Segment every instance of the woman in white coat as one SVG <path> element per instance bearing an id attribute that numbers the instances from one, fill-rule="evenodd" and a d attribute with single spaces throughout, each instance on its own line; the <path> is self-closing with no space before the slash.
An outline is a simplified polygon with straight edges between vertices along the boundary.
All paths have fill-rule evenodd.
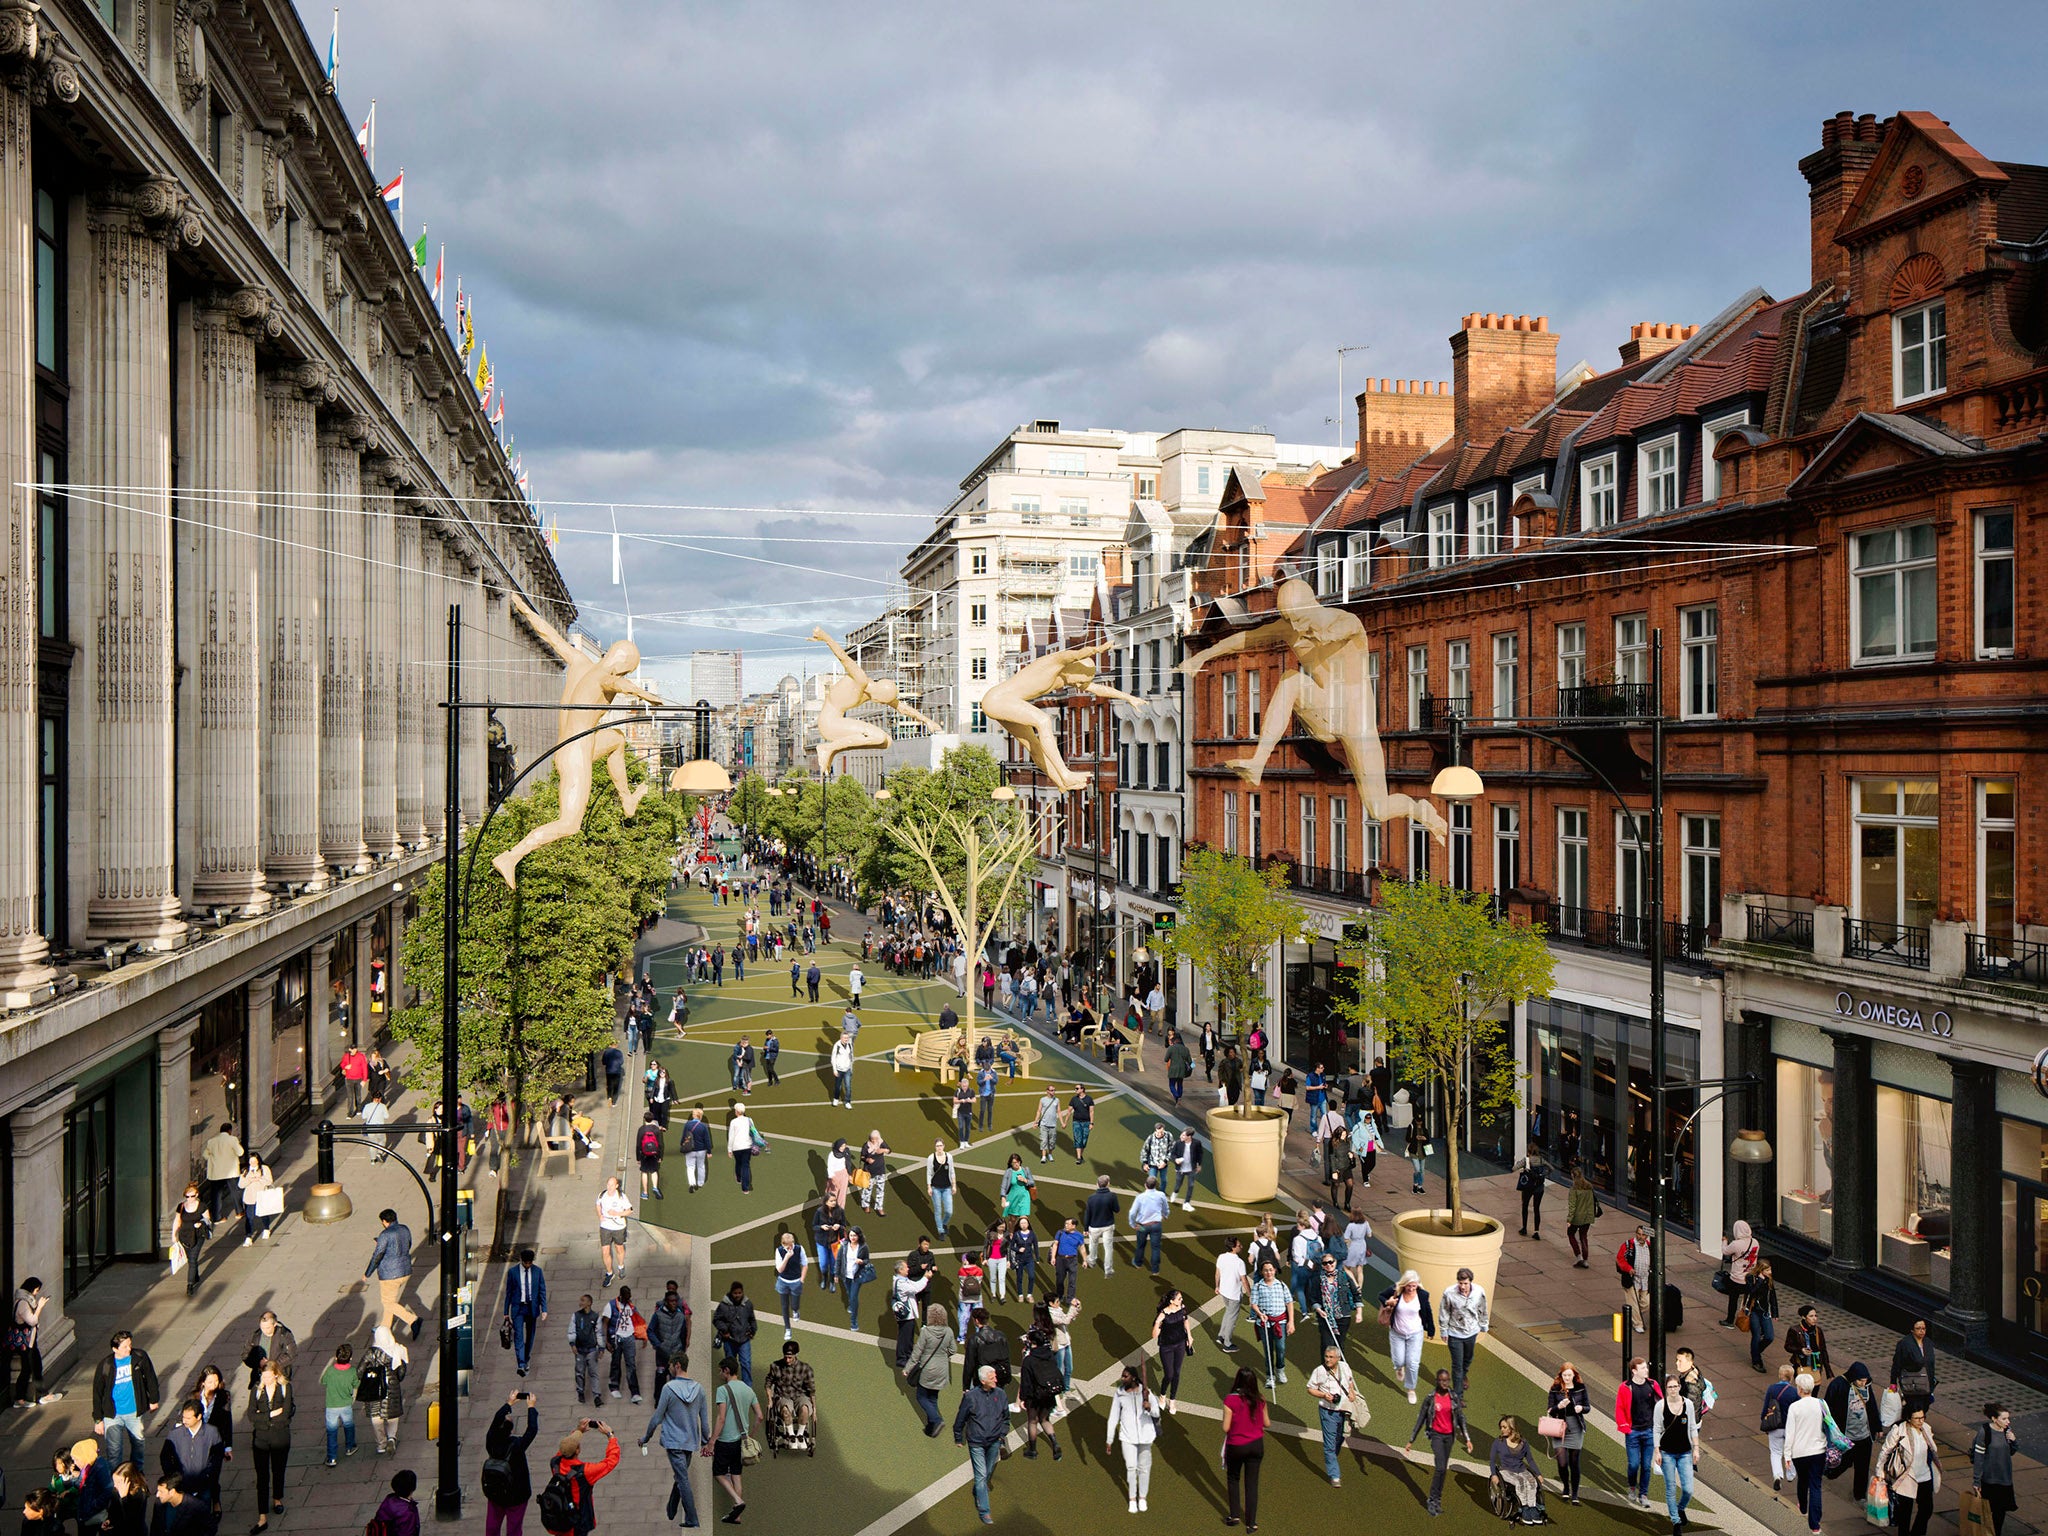
<path id="1" fill-rule="evenodd" d="M 1932 1430 L 1925 1424 L 1925 1409 L 1917 1408 L 1893 1426 L 1888 1433 L 1877 1460 L 1878 1471 L 1889 1483 L 1893 1528 L 1901 1536 L 1926 1536 L 1934 1499 L 1942 1486 L 1938 1447 Z"/>
<path id="2" fill-rule="evenodd" d="M 1138 1366 L 1125 1366 L 1112 1398 L 1108 1418 L 1107 1447 L 1113 1450 L 1121 1436 L 1127 1475 L 1129 1513 L 1145 1512 L 1161 1407 L 1159 1398 L 1150 1391 Z"/>

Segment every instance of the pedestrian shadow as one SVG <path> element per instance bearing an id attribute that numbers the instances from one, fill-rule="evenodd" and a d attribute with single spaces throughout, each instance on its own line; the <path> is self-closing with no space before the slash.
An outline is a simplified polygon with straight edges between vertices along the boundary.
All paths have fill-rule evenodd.
<path id="1" fill-rule="evenodd" d="M 1220 1514 L 1228 1512 L 1227 1487 L 1223 1473 L 1212 1458 L 1197 1446 L 1192 1436 L 1161 1436 L 1154 1445 L 1155 1462 L 1162 1461 L 1176 1473 L 1183 1482 Z"/>

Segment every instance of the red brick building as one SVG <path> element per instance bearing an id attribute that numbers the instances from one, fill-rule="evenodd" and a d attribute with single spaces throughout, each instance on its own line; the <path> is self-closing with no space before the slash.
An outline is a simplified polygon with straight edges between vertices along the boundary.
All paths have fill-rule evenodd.
<path id="1" fill-rule="evenodd" d="M 1558 983 L 1513 1021 L 1528 1101 L 1517 1122 L 1456 1128 L 1473 1151 L 1577 1162 L 1621 1205 L 1646 1204 L 1653 1176 L 1648 1067 L 1648 730 L 1628 722 L 1663 716 L 1674 1211 L 1711 1247 L 1734 1214 L 1756 1223 L 1780 1258 L 1855 1305 L 1886 1317 L 1935 1311 L 1938 1332 L 2048 1370 L 2048 1097 L 2034 1085 L 2048 1034 L 2047 683 L 2032 623 L 2048 599 L 2048 167 L 1992 162 L 1932 115 L 1832 118 L 1800 168 L 1812 191 L 1811 286 L 1789 297 L 1750 288 L 1704 324 L 1635 326 L 1612 371 L 1556 382 L 1557 340 L 1544 317 L 1468 314 L 1453 335 L 1448 429 L 1435 391 L 1395 391 L 1397 405 L 1449 432 L 1423 452 L 1391 441 L 1388 391 L 1360 395 L 1360 457 L 1300 491 L 1310 520 L 1276 567 L 1241 557 L 1258 517 L 1252 496 L 1224 507 L 1202 644 L 1271 616 L 1275 577 L 1298 576 L 1363 623 L 1390 790 L 1420 797 L 1449 757 L 1454 722 L 1487 787 L 1439 843 L 1414 822 L 1373 823 L 1340 758 L 1296 732 L 1282 737 L 1256 789 L 1224 764 L 1246 756 L 1289 654 L 1269 648 L 1205 670 L 1190 699 L 1194 835 L 1210 844 L 1284 859 L 1327 935 L 1372 898 L 1375 878 L 1427 876 L 1494 891 L 1553 930 Z M 1281 1037 L 1297 1057 L 1316 1039 L 1335 949 L 1321 942 L 1278 958 Z M 1679 1137 L 1697 1078 L 1756 1073 L 1763 1091 Z M 1736 1123 L 1767 1129 L 1778 1161 L 1728 1189 L 1719 1151 Z M 1578 758 L 1519 727 L 1570 740 Z"/>

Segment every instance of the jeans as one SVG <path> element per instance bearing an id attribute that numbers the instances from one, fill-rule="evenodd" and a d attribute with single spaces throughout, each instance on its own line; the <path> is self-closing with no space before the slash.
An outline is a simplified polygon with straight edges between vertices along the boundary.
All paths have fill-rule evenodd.
<path id="1" fill-rule="evenodd" d="M 738 1365 L 740 1379 L 748 1385 L 752 1386 L 751 1371 L 751 1339 L 736 1343 L 727 1339 L 719 1339 L 724 1359 L 735 1361 Z"/>
<path id="2" fill-rule="evenodd" d="M 836 1099 L 847 1105 L 851 1106 L 852 1074 L 851 1069 L 835 1072 L 834 1095 Z"/>
<path id="3" fill-rule="evenodd" d="M 1568 1243 L 1577 1261 L 1585 1263 L 1590 1261 L 1590 1249 L 1588 1239 L 1589 1227 L 1585 1225 L 1568 1225 L 1566 1230 Z"/>
<path id="4" fill-rule="evenodd" d="M 1432 1430 L 1429 1434 L 1434 1456 L 1434 1468 L 1428 1498 L 1428 1508 L 1432 1511 L 1440 1510 L 1442 1489 L 1445 1480 L 1454 1437 L 1448 1433 L 1439 1433 Z"/>
<path id="5" fill-rule="evenodd" d="M 356 1424 L 353 1404 L 336 1407 L 327 1407 L 324 1411 L 324 1417 L 327 1459 L 332 1461 L 337 1459 L 344 1437 L 346 1449 L 352 1452 L 356 1447 Z"/>
<path id="6" fill-rule="evenodd" d="M 751 1161 L 753 1154 L 749 1149 L 732 1153 L 737 1183 L 744 1192 L 751 1192 Z"/>
<path id="7" fill-rule="evenodd" d="M 140 1413 L 117 1416 L 106 1420 L 104 1435 L 108 1458 L 113 1465 L 118 1465 L 125 1460 L 139 1467 L 143 1465 L 143 1452 L 146 1435 Z"/>
<path id="8" fill-rule="evenodd" d="M 915 1401 L 928 1426 L 935 1430 L 941 1427 L 943 1423 L 937 1390 L 920 1386 L 915 1387 Z"/>
<path id="9" fill-rule="evenodd" d="M 935 1227 L 942 1232 L 950 1223 L 953 1215 L 954 1191 L 952 1187 L 933 1187 L 930 1192 Z"/>
<path id="10" fill-rule="evenodd" d="M 1324 1403 L 1319 1405 L 1319 1414 L 1322 1436 L 1325 1474 L 1334 1483 L 1341 1475 L 1339 1453 L 1344 1441 L 1346 1414 Z"/>
<path id="11" fill-rule="evenodd" d="M 1679 1524 L 1692 1496 L 1693 1484 L 1694 1453 L 1677 1454 L 1663 1453 L 1661 1470 L 1664 1482 L 1665 1501 L 1670 1520 L 1674 1525 Z"/>
<path id="12" fill-rule="evenodd" d="M 848 1328 L 857 1332 L 859 1325 L 858 1312 L 859 1294 L 865 1283 L 849 1276 L 843 1283 L 844 1298 L 848 1315 Z"/>
<path id="13" fill-rule="evenodd" d="M 1309 1309 L 1308 1289 L 1314 1279 L 1314 1272 L 1309 1265 L 1290 1265 L 1289 1288 L 1300 1311 L 1305 1312 Z"/>
<path id="14" fill-rule="evenodd" d="M 276 1218 L 269 1216 L 257 1216 L 254 1202 L 245 1202 L 242 1206 L 245 1237 L 252 1239 L 262 1234 L 267 1234 Z"/>
<path id="15" fill-rule="evenodd" d="M 529 1366 L 537 1316 L 536 1310 L 530 1305 L 515 1303 L 509 1310 L 512 1332 L 513 1349 L 517 1368 L 523 1372 Z"/>
<path id="16" fill-rule="evenodd" d="M 1073 1381 L 1073 1355 L 1071 1345 L 1058 1348 L 1055 1352 L 1056 1362 L 1062 1374 L 1062 1391 L 1071 1390 Z"/>
<path id="17" fill-rule="evenodd" d="M 1113 1251 L 1114 1227 L 1092 1227 L 1085 1230 L 1084 1257 L 1091 1262 L 1099 1262 L 1102 1273 L 1106 1276 L 1113 1273 Z"/>
<path id="18" fill-rule="evenodd" d="M 1008 1298 L 1007 1280 L 1008 1276 L 1009 1262 L 1007 1258 L 991 1256 L 985 1260 L 985 1267 L 990 1288 L 996 1301 L 1005 1302 Z"/>
<path id="19" fill-rule="evenodd" d="M 1184 1088 L 1184 1078 L 1169 1077 L 1169 1088 L 1171 1096 L 1177 1104 L 1181 1101 Z"/>
<path id="20" fill-rule="evenodd" d="M 835 1266 L 830 1245 L 825 1243 L 815 1243 L 814 1248 L 820 1282 L 826 1291 L 834 1289 L 834 1274 Z"/>
<path id="21" fill-rule="evenodd" d="M 685 1525 L 697 1525 L 698 1519 L 691 1483 L 692 1453 L 687 1450 L 664 1449 L 671 1466 L 675 1489 L 679 1498 Z"/>
<path id="22" fill-rule="evenodd" d="M 1073 1134 L 1076 1151 L 1077 1161 L 1082 1153 L 1087 1147 L 1092 1126 L 1092 1121 L 1076 1120 L 1073 1126 Z"/>
<path id="23" fill-rule="evenodd" d="M 1520 1196 L 1522 1229 L 1540 1233 L 1542 1196 L 1540 1191 L 1522 1192 Z"/>
<path id="24" fill-rule="evenodd" d="M 971 1445 L 967 1447 L 973 1474 L 974 1497 L 978 1513 L 985 1517 L 990 1514 L 989 1499 L 989 1483 L 1000 1456 L 1000 1443 L 987 1445 Z"/>
<path id="25" fill-rule="evenodd" d="M 1775 1320 L 1766 1312 L 1754 1309 L 1750 1315 L 1751 1322 L 1750 1337 L 1750 1353 L 1753 1366 L 1761 1366 L 1765 1349 L 1775 1338 Z"/>
<path id="26" fill-rule="evenodd" d="M 1160 1223 L 1140 1224 L 1136 1229 L 1136 1243 L 1133 1261 L 1134 1265 L 1145 1263 L 1149 1243 L 1150 1258 L 1148 1267 L 1151 1274 L 1158 1274 L 1162 1258 L 1161 1239 L 1162 1227 Z"/>
<path id="27" fill-rule="evenodd" d="M 614 1342 L 609 1377 L 611 1389 L 617 1393 L 621 1385 L 622 1373 L 627 1391 L 637 1400 L 641 1394 L 637 1371 L 637 1340 L 629 1337 Z"/>
<path id="28" fill-rule="evenodd" d="M 687 1183 L 692 1190 L 701 1187 L 707 1180 L 708 1152 L 692 1150 L 686 1152 L 684 1156 Z"/>
<path id="29" fill-rule="evenodd" d="M 1191 1202 L 1195 1193 L 1197 1176 L 1193 1169 L 1176 1168 L 1169 1199 Z"/>
<path id="30" fill-rule="evenodd" d="M 1422 1333 L 1407 1334 L 1389 1331 L 1389 1355 L 1399 1384 L 1404 1391 L 1415 1391 L 1424 1337 Z"/>
<path id="31" fill-rule="evenodd" d="M 1654 1458 L 1653 1431 L 1646 1427 L 1629 1431 L 1626 1437 L 1626 1462 L 1628 1487 L 1643 1498 L 1648 1496 Z"/>
<path id="32" fill-rule="evenodd" d="M 1012 1261 L 1017 1277 L 1016 1294 L 1023 1298 L 1030 1298 L 1034 1290 L 1037 1261 L 1035 1251 L 1032 1254 Z"/>
<path id="33" fill-rule="evenodd" d="M 983 1129 L 991 1129 L 993 1125 L 996 1100 L 993 1094 L 981 1095 L 979 1101 L 980 1107 L 979 1126 Z"/>
<path id="34" fill-rule="evenodd" d="M 1466 1385 L 1471 1365 L 1476 1349 L 1476 1335 L 1466 1336 L 1446 1335 L 1449 1350 L 1454 1393 L 1461 1398 L 1465 1395 Z"/>
<path id="35" fill-rule="evenodd" d="M 1794 1458 L 1797 1506 L 1806 1513 L 1809 1529 L 1818 1532 L 1821 1528 L 1825 1459 L 1825 1453 Z"/>
<path id="36" fill-rule="evenodd" d="M 784 1327 L 788 1330 L 794 1317 L 799 1316 L 804 1285 L 803 1281 L 778 1278 L 775 1282 L 775 1289 L 780 1300 Z"/>

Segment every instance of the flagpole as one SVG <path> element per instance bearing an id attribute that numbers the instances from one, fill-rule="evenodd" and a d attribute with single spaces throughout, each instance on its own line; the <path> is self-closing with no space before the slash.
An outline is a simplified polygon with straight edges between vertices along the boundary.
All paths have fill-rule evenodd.
<path id="1" fill-rule="evenodd" d="M 369 120 L 369 156 L 370 168 L 374 177 L 375 169 L 376 117 L 376 99 L 373 98 L 370 105 Z"/>

